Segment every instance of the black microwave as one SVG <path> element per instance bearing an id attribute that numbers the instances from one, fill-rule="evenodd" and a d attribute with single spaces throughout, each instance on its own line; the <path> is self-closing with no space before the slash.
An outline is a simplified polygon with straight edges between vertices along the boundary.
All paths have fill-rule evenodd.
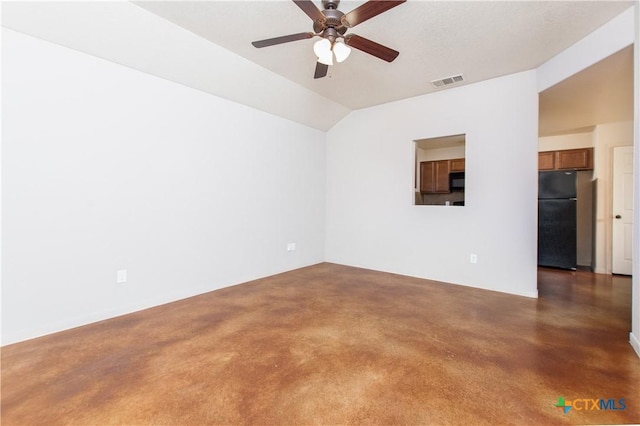
<path id="1" fill-rule="evenodd" d="M 450 173 L 449 177 L 450 183 L 450 190 L 453 191 L 464 191 L 465 187 L 465 172 L 452 172 L 454 173 Z"/>

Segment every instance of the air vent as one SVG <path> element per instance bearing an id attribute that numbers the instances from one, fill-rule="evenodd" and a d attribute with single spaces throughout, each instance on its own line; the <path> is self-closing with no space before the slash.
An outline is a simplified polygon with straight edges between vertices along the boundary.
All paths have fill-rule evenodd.
<path id="1" fill-rule="evenodd" d="M 458 74 L 460 75 L 456 75 L 444 78 L 431 81 L 432 85 L 437 88 L 446 86 L 458 83 L 464 81 L 463 74 Z"/>

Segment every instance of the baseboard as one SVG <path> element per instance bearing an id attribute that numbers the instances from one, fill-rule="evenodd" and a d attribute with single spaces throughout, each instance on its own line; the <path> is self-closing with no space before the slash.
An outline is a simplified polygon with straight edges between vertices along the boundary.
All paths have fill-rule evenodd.
<path id="1" fill-rule="evenodd" d="M 640 356 L 640 340 L 632 333 L 630 333 L 629 336 L 629 341 L 631 345 L 634 349 L 639 358 Z"/>
<path id="2" fill-rule="evenodd" d="M 156 297 L 143 300 L 124 306 L 112 309 L 105 309 L 95 312 L 87 312 L 80 315 L 65 318 L 58 321 L 51 322 L 34 327 L 13 330 L 9 333 L 3 333 L 1 345 L 2 347 L 17 343 L 76 328 L 111 319 L 181 300 L 220 289 L 207 287 L 205 288 L 191 289 L 190 291 L 165 293 Z"/>
<path id="3" fill-rule="evenodd" d="M 379 269 L 357 264 L 349 264 L 328 260 L 325 262 L 349 267 L 363 269 L 371 271 L 391 274 L 415 278 L 424 280 L 437 282 L 449 285 L 453 285 L 470 288 L 496 292 L 500 293 L 536 299 L 539 298 L 538 289 L 534 291 L 517 291 L 507 288 L 486 287 L 482 286 L 445 281 L 441 279 L 428 277 L 411 273 L 401 272 L 393 270 Z"/>
<path id="4" fill-rule="evenodd" d="M 17 343 L 76 328 L 111 319 L 182 300 L 229 287 L 276 275 L 293 271 L 318 264 L 318 262 L 306 264 L 290 269 L 268 271 L 262 274 L 244 275 L 234 282 L 220 282 L 215 285 L 209 285 L 205 287 L 192 288 L 185 290 L 181 289 L 161 294 L 112 309 L 105 309 L 95 312 L 86 312 L 80 315 L 65 318 L 35 327 L 6 331 L 2 332 L 0 347 L 6 346 Z"/>
<path id="5" fill-rule="evenodd" d="M 538 290 L 534 291 L 536 292 L 530 292 L 514 293 L 510 293 L 513 294 L 520 295 L 526 297 L 537 299 L 539 297 Z"/>

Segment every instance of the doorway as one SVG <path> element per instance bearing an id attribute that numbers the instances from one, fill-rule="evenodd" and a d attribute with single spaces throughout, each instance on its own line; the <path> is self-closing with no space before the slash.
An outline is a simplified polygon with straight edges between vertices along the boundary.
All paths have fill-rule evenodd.
<path id="1" fill-rule="evenodd" d="M 615 147 L 613 151 L 613 181 L 612 214 L 613 218 L 612 223 L 612 274 L 632 275 L 632 236 L 633 218 L 633 147 L 626 146 L 624 147 Z"/>
<path id="2" fill-rule="evenodd" d="M 539 151 L 572 150 L 586 148 L 591 148 L 594 154 L 592 182 L 594 187 L 593 250 L 593 270 L 598 273 L 609 274 L 613 273 L 613 222 L 615 217 L 613 205 L 613 192 L 618 183 L 613 181 L 614 167 L 613 151 L 616 146 L 633 146 L 633 44 L 615 53 L 586 69 L 547 89 L 539 94 Z"/>

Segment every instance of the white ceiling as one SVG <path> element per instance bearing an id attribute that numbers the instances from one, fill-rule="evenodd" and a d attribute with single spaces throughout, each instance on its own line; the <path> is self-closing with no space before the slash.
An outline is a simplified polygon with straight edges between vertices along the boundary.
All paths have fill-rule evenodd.
<path id="1" fill-rule="evenodd" d="M 316 59 L 312 50 L 314 39 L 298 41 L 260 49 L 253 48 L 251 41 L 295 33 L 312 31 L 312 21 L 291 1 L 214 1 L 150 1 L 136 4 L 192 32 L 353 110 L 428 93 L 436 90 L 429 84 L 432 80 L 462 73 L 469 84 L 475 82 L 535 68 L 628 8 L 631 2 L 565 1 L 408 1 L 348 31 L 371 39 L 399 51 L 399 57 L 391 64 L 357 50 L 344 62 L 330 67 L 329 78 L 313 80 Z M 338 8 L 346 13 L 365 2 L 342 0 Z"/>
<path id="2" fill-rule="evenodd" d="M 327 130 L 353 110 L 446 89 L 434 89 L 429 81 L 460 73 L 464 75 L 466 84 L 536 68 L 631 6 L 633 1 L 408 1 L 348 31 L 401 51 L 399 56 L 392 64 L 355 50 L 345 62 L 331 67 L 328 77 L 314 81 L 315 56 L 312 51 L 313 40 L 305 40 L 259 49 L 252 47 L 251 41 L 312 30 L 310 19 L 291 0 L 281 1 L 181 1 L 121 2 L 2 2 L 3 26 L 158 76 L 322 130 Z M 364 2 L 343 0 L 339 8 L 345 13 Z"/>
<path id="3" fill-rule="evenodd" d="M 540 93 L 539 100 L 539 136 L 548 136 L 560 134 L 587 128 L 598 124 L 633 120 L 633 46 L 629 46 Z"/>

